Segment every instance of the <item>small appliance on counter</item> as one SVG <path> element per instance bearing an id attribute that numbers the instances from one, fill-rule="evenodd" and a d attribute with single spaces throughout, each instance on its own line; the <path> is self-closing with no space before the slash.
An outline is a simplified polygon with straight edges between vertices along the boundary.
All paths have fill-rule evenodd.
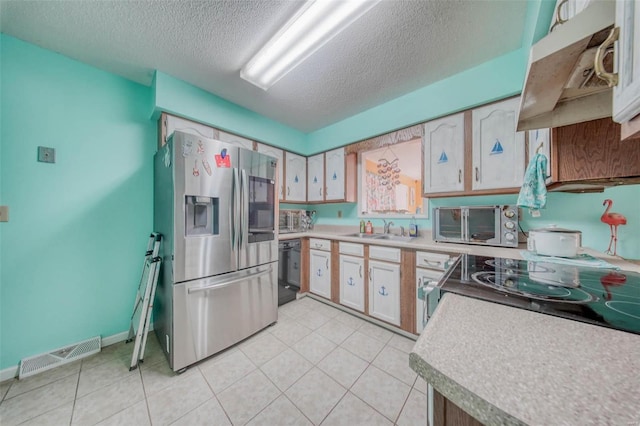
<path id="1" fill-rule="evenodd" d="M 434 241 L 441 242 L 461 243 L 509 247 L 518 247 L 518 225 L 519 211 L 516 205 L 495 205 L 488 206 L 437 207 L 433 209 L 433 226 L 432 233 Z"/>
<path id="2" fill-rule="evenodd" d="M 279 233 L 288 233 L 303 232 L 308 230 L 310 219 L 305 209 L 281 209 L 279 212 Z"/>
<path id="3" fill-rule="evenodd" d="M 440 282 L 437 290 L 441 293 L 448 292 L 523 309 L 629 332 L 640 335 L 640 274 L 634 272 L 541 262 L 501 258 L 495 258 L 464 254 L 450 270 L 449 275 Z"/>
<path id="4" fill-rule="evenodd" d="M 530 230 L 527 241 L 527 249 L 532 252 L 538 255 L 560 257 L 572 258 L 576 257 L 581 246 L 581 231 L 552 227 L 547 228 Z"/>

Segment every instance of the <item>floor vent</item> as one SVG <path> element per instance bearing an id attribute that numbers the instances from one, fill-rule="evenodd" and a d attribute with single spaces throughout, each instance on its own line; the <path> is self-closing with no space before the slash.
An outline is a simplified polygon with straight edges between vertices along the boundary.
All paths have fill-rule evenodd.
<path id="1" fill-rule="evenodd" d="M 36 374 L 68 363 L 88 356 L 100 352 L 101 348 L 101 342 L 100 335 L 96 337 L 46 353 L 22 359 L 20 363 L 18 378 L 22 379 Z"/>

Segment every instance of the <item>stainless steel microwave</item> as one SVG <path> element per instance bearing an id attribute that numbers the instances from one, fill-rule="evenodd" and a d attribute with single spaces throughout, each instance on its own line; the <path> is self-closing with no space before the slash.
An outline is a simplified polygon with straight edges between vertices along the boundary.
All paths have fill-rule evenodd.
<path id="1" fill-rule="evenodd" d="M 432 222 L 433 226 L 432 233 L 434 241 L 444 242 L 488 245 L 493 246 L 518 247 L 518 222 L 519 212 L 517 206 L 511 205 L 494 205 L 488 206 L 438 207 L 433 209 Z"/>
<path id="2" fill-rule="evenodd" d="M 307 214 L 305 210 L 292 210 L 280 209 L 279 212 L 279 233 L 284 233 L 303 232 L 307 230 L 308 226 Z"/>

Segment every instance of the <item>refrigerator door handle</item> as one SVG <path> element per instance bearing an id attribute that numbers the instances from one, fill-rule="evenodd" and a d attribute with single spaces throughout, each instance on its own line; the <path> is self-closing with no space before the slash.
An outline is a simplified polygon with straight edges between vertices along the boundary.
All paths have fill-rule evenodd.
<path id="1" fill-rule="evenodd" d="M 242 281 L 253 279 L 263 276 L 272 272 L 272 266 L 267 269 L 247 276 L 245 276 L 228 281 L 221 283 L 203 287 L 189 288 L 187 293 L 189 294 L 222 288 Z"/>
<path id="2" fill-rule="evenodd" d="M 241 170 L 241 188 L 242 200 L 241 200 L 240 239 L 239 245 L 241 246 L 245 245 L 248 239 L 249 217 L 249 196 L 248 179 L 247 174 L 245 170 Z"/>
<path id="3" fill-rule="evenodd" d="M 232 191 L 232 203 L 231 201 L 232 208 L 230 213 L 231 221 L 231 247 L 232 251 L 236 250 L 238 236 L 237 233 L 238 221 L 239 199 L 240 197 L 239 192 L 238 181 L 239 179 L 238 170 L 234 168 L 233 170 Z"/>

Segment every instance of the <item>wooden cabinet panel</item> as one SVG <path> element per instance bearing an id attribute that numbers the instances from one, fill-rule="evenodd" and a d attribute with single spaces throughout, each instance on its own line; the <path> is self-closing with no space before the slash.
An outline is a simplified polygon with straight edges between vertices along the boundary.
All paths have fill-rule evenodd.
<path id="1" fill-rule="evenodd" d="M 552 129 L 552 158 L 557 170 L 557 175 L 553 176 L 554 182 L 575 182 L 591 180 L 613 180 L 620 178 L 636 177 L 640 176 L 640 149 L 637 143 L 620 142 L 620 125 L 614 122 L 609 118 L 602 119 Z"/>
<path id="2" fill-rule="evenodd" d="M 482 426 L 482 423 L 478 421 L 434 389 L 433 392 L 433 406 L 434 410 L 433 417 L 435 426 Z"/>

